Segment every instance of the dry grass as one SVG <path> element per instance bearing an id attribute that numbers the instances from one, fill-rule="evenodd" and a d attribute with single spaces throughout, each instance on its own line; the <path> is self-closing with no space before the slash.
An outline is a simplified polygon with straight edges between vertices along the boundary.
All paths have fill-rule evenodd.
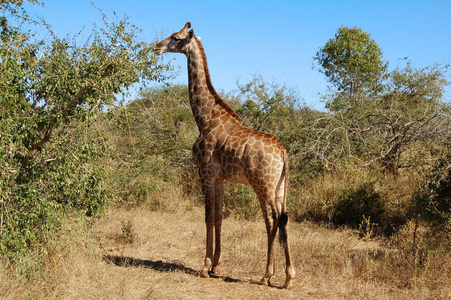
<path id="1" fill-rule="evenodd" d="M 321 221 L 328 224 L 346 225 L 357 229 L 361 228 L 362 234 L 370 236 L 377 234 L 391 235 L 399 230 L 410 218 L 414 217 L 415 204 L 412 196 L 419 193 L 424 189 L 425 175 L 411 170 L 404 170 L 397 175 L 384 173 L 377 170 L 363 170 L 350 166 L 346 166 L 341 169 L 326 173 L 304 184 L 291 189 L 291 197 L 288 203 L 291 217 L 298 221 L 307 220 Z"/>
<path id="2" fill-rule="evenodd" d="M 284 282 L 284 258 L 279 246 L 276 259 L 276 273 L 272 281 L 274 287 L 267 287 L 256 284 L 263 276 L 266 257 L 266 235 L 263 220 L 247 221 L 229 218 L 223 223 L 223 250 L 222 277 L 206 279 L 198 277 L 198 271 L 202 267 L 204 252 L 204 213 L 202 207 L 192 206 L 186 202 L 168 205 L 168 210 L 154 211 L 142 207 L 134 208 L 112 208 L 105 217 L 97 219 L 92 226 L 80 221 L 75 221 L 67 226 L 61 240 L 56 241 L 54 249 L 44 267 L 30 276 L 28 280 L 20 280 L 5 272 L 0 273 L 0 299 L 196 299 L 200 298 L 221 299 L 268 299 L 272 298 L 295 299 L 445 299 L 451 297 L 450 253 L 437 253 L 431 256 L 414 279 L 405 274 L 412 271 L 403 247 L 409 248 L 413 228 L 411 223 L 392 240 L 361 239 L 356 230 L 333 230 L 307 222 L 290 224 L 289 234 L 297 275 L 292 291 L 280 289 Z M 425 236 L 418 230 L 418 251 L 425 246 Z"/>

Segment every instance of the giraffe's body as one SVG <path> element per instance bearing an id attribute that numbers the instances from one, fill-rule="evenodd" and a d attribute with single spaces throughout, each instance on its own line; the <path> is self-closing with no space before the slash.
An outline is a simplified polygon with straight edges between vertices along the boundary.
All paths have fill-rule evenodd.
<path id="1" fill-rule="evenodd" d="M 289 287 L 295 274 L 291 261 L 286 228 L 288 217 L 286 210 L 286 198 L 288 179 L 288 154 L 284 147 L 274 136 L 249 129 L 242 124 L 237 115 L 217 94 L 211 83 L 204 50 L 199 38 L 195 37 L 192 30 L 188 32 L 191 24 L 187 23 L 183 29 L 156 45 L 156 53 L 177 52 L 185 54 L 188 60 L 188 65 L 190 104 L 200 133 L 199 137 L 193 147 L 193 154 L 199 169 L 200 180 L 205 198 L 205 218 L 207 230 L 207 245 L 205 263 L 201 273 L 205 277 L 209 277 L 209 272 L 218 273 L 220 261 L 220 238 L 222 218 L 223 180 L 237 183 L 250 184 L 256 193 L 259 199 L 266 225 L 268 237 L 268 256 L 266 272 L 262 280 L 267 285 L 274 272 L 274 243 L 277 232 L 280 227 L 279 238 L 285 250 L 286 262 L 286 278 L 285 287 Z"/>

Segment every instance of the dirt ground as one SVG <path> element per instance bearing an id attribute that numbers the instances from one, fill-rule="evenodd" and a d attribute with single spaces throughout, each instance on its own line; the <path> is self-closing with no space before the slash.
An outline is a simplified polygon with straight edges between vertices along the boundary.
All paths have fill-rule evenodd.
<path id="1" fill-rule="evenodd" d="M 289 237 L 296 274 L 291 290 L 282 289 L 285 279 L 283 250 L 276 245 L 276 272 L 271 282 L 273 286 L 265 286 L 258 284 L 264 273 L 266 258 L 266 234 L 263 219 L 257 218 L 254 222 L 229 217 L 223 221 L 221 276 L 206 279 L 199 276 L 205 253 L 205 229 L 203 208 L 180 204 L 178 207 L 157 211 L 141 208 L 128 209 L 124 208 L 111 208 L 106 217 L 97 218 L 89 227 L 89 231 L 69 228 L 68 233 L 77 234 L 77 240 L 70 236 L 59 242 L 59 247 L 38 279 L 25 283 L 0 273 L 0 299 L 202 299 L 410 299 L 451 299 L 449 283 L 438 283 L 435 290 L 413 283 L 408 285 L 396 275 L 391 278 L 391 274 L 400 274 L 389 270 L 398 267 L 385 262 L 384 247 L 381 241 L 361 239 L 357 231 L 331 229 L 306 222 L 289 224 Z"/>
<path id="2" fill-rule="evenodd" d="M 396 285 L 387 285 L 370 278 L 360 279 L 353 274 L 352 267 L 345 266 L 352 263 L 352 256 L 358 257 L 360 253 L 377 252 L 380 247 L 376 241 L 363 241 L 355 231 L 346 230 L 340 231 L 326 229 L 309 223 L 297 224 L 290 224 L 289 234 L 297 275 L 291 290 L 282 289 L 285 278 L 283 250 L 277 245 L 276 273 L 271 282 L 272 286 L 263 286 L 258 283 L 264 273 L 266 257 L 266 235 L 263 220 L 247 221 L 230 218 L 225 220 L 223 226 L 223 261 L 221 266 L 222 276 L 206 279 L 199 276 L 205 254 L 204 250 L 205 228 L 202 208 L 185 208 L 172 212 L 148 212 L 141 210 L 130 210 L 118 209 L 110 212 L 108 219 L 104 219 L 96 224 L 96 234 L 101 240 L 104 265 L 111 272 L 119 274 L 113 285 L 111 297 L 119 299 L 272 299 L 388 299 L 427 298 L 434 296 L 427 291 L 407 289 Z M 342 253 L 348 257 L 337 258 Z"/>

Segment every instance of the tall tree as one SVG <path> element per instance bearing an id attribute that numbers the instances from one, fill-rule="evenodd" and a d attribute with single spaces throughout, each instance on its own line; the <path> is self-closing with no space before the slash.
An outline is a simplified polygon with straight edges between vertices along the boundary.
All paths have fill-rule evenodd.
<path id="1" fill-rule="evenodd" d="M 153 52 L 153 44 L 137 41 L 139 29 L 130 23 L 127 17 L 110 20 L 99 10 L 104 22 L 103 26 L 96 26 L 87 40 L 81 42 L 81 36 L 60 38 L 53 33 L 50 26 L 42 21 L 30 19 L 22 5 L 23 1 L 1 1 L 0 80 L 0 253 L 12 254 L 24 251 L 38 241 L 45 241 L 45 234 L 57 225 L 57 219 L 65 209 L 74 208 L 92 215 L 100 209 L 106 200 L 101 170 L 92 163 L 93 158 L 100 159 L 105 151 L 105 144 L 101 138 L 89 132 L 87 128 L 106 106 L 114 103 L 117 95 L 125 93 L 134 84 L 158 80 L 169 66 L 159 63 Z M 38 33 L 48 30 L 45 37 L 31 31 L 35 28 Z M 40 1 L 30 0 L 29 4 L 40 4 Z"/>
<path id="2" fill-rule="evenodd" d="M 287 125 L 286 123 L 290 122 L 291 116 L 297 106 L 301 105 L 301 101 L 295 90 L 290 89 L 284 85 L 278 84 L 274 82 L 267 82 L 261 76 L 255 75 L 252 80 L 245 84 L 237 83 L 239 92 L 238 97 L 240 104 L 236 110 L 245 125 L 259 131 L 267 131 L 277 135 L 278 133 L 283 132 Z"/>
<path id="3" fill-rule="evenodd" d="M 336 89 L 328 97 L 327 107 L 334 113 L 326 115 L 316 123 L 322 125 L 316 130 L 318 134 L 314 147 L 316 155 L 324 160 L 327 165 L 336 163 L 338 157 L 351 158 L 361 165 L 373 166 L 375 162 L 389 172 L 397 173 L 399 168 L 419 166 L 422 162 L 413 160 L 415 152 L 420 152 L 426 148 L 420 145 L 434 141 L 436 144 L 449 138 L 449 105 L 443 102 L 443 89 L 449 83 L 446 79 L 448 66 L 436 65 L 417 70 L 408 62 L 405 68 L 397 68 L 391 72 L 387 72 L 387 63 L 382 60 L 382 51 L 366 32 L 356 28 L 340 27 L 334 38 L 330 39 L 317 53 L 315 59 L 321 67 L 320 71 L 326 75 L 329 81 Z M 408 149 L 410 156 L 402 156 Z"/>
<path id="4" fill-rule="evenodd" d="M 366 93 L 373 93 L 378 90 L 378 86 L 381 82 L 387 69 L 388 63 L 382 60 L 382 52 L 378 45 L 366 32 L 359 28 L 340 27 L 334 37 L 329 40 L 316 54 L 314 58 L 320 66 L 319 71 L 325 74 L 328 80 L 336 89 L 335 97 L 327 103 L 327 108 L 333 111 L 338 111 L 345 110 L 353 106 L 355 102 L 362 100 Z"/>

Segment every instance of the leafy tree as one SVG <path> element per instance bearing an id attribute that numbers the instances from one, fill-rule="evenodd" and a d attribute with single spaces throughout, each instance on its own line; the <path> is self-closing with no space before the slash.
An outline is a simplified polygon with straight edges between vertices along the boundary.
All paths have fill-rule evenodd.
<path id="1" fill-rule="evenodd" d="M 442 102 L 444 86 L 448 84 L 446 77 L 447 66 L 436 65 L 420 69 L 414 69 L 409 61 L 404 69 L 399 67 L 390 73 L 386 71 L 388 64 L 382 60 L 381 50 L 365 31 L 357 28 L 340 27 L 334 39 L 329 40 L 323 48 L 317 53 L 315 58 L 329 81 L 336 87 L 336 91 L 326 97 L 328 107 L 332 112 L 317 120 L 314 131 L 316 139 L 312 146 L 317 157 L 322 159 L 327 167 L 338 162 L 350 159 L 355 163 L 365 166 L 373 166 L 377 163 L 389 172 L 396 173 L 400 167 L 415 167 L 422 163 L 421 158 L 413 162 L 414 153 L 425 148 L 419 144 L 450 138 L 445 128 L 449 128 L 450 119 L 445 112 L 447 105 Z M 409 150 L 409 156 L 401 156 Z"/>
<path id="2" fill-rule="evenodd" d="M 384 77 L 388 63 L 382 60 L 382 51 L 374 40 L 371 39 L 369 34 L 358 28 L 340 27 L 334 37 L 327 42 L 316 54 L 314 58 L 320 66 L 320 72 L 324 73 L 329 81 L 338 91 L 332 99 L 327 102 L 327 108 L 333 111 L 338 111 L 345 110 L 354 105 L 354 103 L 363 100 L 362 96 L 369 93 L 375 93 L 380 89 L 379 85 Z"/>
<path id="3" fill-rule="evenodd" d="M 372 159 L 381 163 L 384 168 L 395 173 L 399 168 L 416 167 L 432 163 L 424 160 L 423 156 L 432 143 L 436 145 L 445 145 L 451 138 L 449 130 L 451 123 L 449 112 L 449 104 L 443 103 L 443 89 L 448 83 L 446 76 L 447 66 L 443 67 L 436 65 L 420 69 L 414 69 L 409 61 L 404 69 L 398 68 L 390 73 L 385 93 L 376 99 L 374 103 L 363 110 L 368 123 L 367 128 L 369 129 L 365 135 L 369 145 L 373 145 L 372 150 L 368 150 Z M 408 151 L 410 155 L 401 156 Z"/>
<path id="4" fill-rule="evenodd" d="M 300 99 L 294 90 L 290 90 L 286 86 L 275 83 L 266 82 L 261 76 L 255 76 L 252 80 L 244 85 L 237 82 L 239 93 L 238 97 L 239 103 L 236 110 L 245 125 L 256 130 L 269 132 L 276 134 L 283 132 L 285 128 L 289 127 L 289 122 L 292 121 L 293 113 L 300 104 Z"/>
<path id="5" fill-rule="evenodd" d="M 431 143 L 445 146 L 447 141 L 451 138 L 449 130 L 451 123 L 449 115 L 449 104 L 442 101 L 443 89 L 447 82 L 445 78 L 444 69 L 437 66 L 420 69 L 415 69 L 409 64 L 405 69 L 398 68 L 392 72 L 384 88 L 386 92 L 370 98 L 363 104 L 355 105 L 350 111 L 341 111 L 330 114 L 324 114 L 322 118 L 317 119 L 312 127 L 313 147 L 317 157 L 324 161 L 325 165 L 331 166 L 341 162 L 352 161 L 358 165 L 368 167 L 380 166 L 392 173 L 397 173 L 398 169 L 403 168 L 419 167 L 432 162 L 423 160 L 426 152 L 434 151 Z"/>
<path id="6" fill-rule="evenodd" d="M 109 180 L 119 201 L 128 204 L 149 204 L 154 209 L 162 207 L 159 203 L 152 203 L 152 194 L 167 183 L 177 183 L 184 188 L 186 193 L 192 193 L 193 186 L 197 184 L 197 180 L 191 180 L 198 177 L 194 167 L 191 150 L 198 133 L 197 127 L 194 121 L 189 103 L 188 90 L 186 85 L 151 87 L 140 92 L 139 97 L 122 107 L 117 107 L 109 111 L 105 135 L 110 137 L 112 143 L 113 153 L 109 166 L 115 174 Z"/>
<path id="7" fill-rule="evenodd" d="M 139 135 L 143 137 L 141 143 L 137 142 L 133 147 L 138 147 L 152 155 L 165 156 L 173 167 L 179 168 L 186 164 L 186 153 L 191 161 L 191 151 L 192 145 L 197 137 L 196 126 L 191 110 L 189 102 L 189 93 L 187 85 L 175 85 L 150 88 L 142 91 L 137 99 L 127 105 L 127 110 L 132 118 L 128 120 L 130 123 L 130 131 L 132 135 Z"/>
<path id="8" fill-rule="evenodd" d="M 94 27 L 89 38 L 80 44 L 81 36 L 59 38 L 53 33 L 49 25 L 29 18 L 22 6 L 22 1 L 2 1 L 0 7 L 2 11 L 1 24 L 0 65 L 0 251 L 12 259 L 25 253 L 39 243 L 44 243 L 49 233 L 55 231 L 64 212 L 73 209 L 84 211 L 88 215 L 94 215 L 104 206 L 108 190 L 103 184 L 104 175 L 100 163 L 107 149 L 104 137 L 90 130 L 94 119 L 101 115 L 105 106 L 114 104 L 117 94 L 125 94 L 133 84 L 158 80 L 169 66 L 160 64 L 154 55 L 152 44 L 137 41 L 139 29 L 130 24 L 127 17 L 111 21 L 101 11 L 104 27 Z M 42 39 L 23 28 L 37 28 L 49 30 L 47 36 Z M 38 0 L 29 3 L 41 4 Z M 10 24 L 20 24 L 15 27 Z"/>
<path id="9" fill-rule="evenodd" d="M 448 233 L 451 233 L 451 147 L 449 147 L 448 151 L 444 157 L 440 160 L 427 177 L 427 183 L 423 191 L 415 195 L 414 200 L 415 206 L 415 214 L 435 226 L 440 230 L 444 230 Z"/>

